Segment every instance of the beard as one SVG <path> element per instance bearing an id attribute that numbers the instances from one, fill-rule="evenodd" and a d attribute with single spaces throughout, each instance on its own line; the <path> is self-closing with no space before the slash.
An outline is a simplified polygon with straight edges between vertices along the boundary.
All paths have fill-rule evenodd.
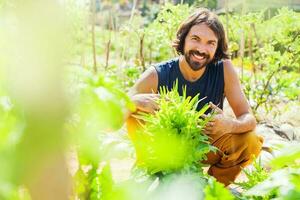
<path id="1" fill-rule="evenodd" d="M 193 71 L 197 71 L 205 67 L 211 60 L 209 54 L 204 53 L 200 53 L 199 51 L 194 50 L 190 50 L 184 54 L 185 59 L 190 67 Z M 200 61 L 199 58 L 202 58 Z"/>

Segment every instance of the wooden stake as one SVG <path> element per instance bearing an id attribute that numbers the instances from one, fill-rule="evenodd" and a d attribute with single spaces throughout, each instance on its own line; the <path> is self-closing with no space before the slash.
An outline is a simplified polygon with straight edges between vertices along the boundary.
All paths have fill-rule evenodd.
<path id="1" fill-rule="evenodd" d="M 140 52 L 139 50 L 141 64 L 143 68 L 143 71 L 145 71 L 145 65 L 144 54 L 143 50 L 144 44 L 144 35 L 143 33 L 140 37 Z"/>

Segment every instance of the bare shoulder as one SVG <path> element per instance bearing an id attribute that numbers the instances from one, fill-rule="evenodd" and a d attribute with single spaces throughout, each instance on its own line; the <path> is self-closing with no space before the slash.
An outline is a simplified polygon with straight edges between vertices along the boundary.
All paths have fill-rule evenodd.
<path id="1" fill-rule="evenodd" d="M 223 60 L 223 62 L 224 72 L 225 76 L 230 76 L 228 77 L 233 76 L 237 76 L 237 71 L 235 70 L 231 60 L 229 59 L 225 59 L 227 60 Z"/>
<path id="2" fill-rule="evenodd" d="M 249 106 L 244 93 L 243 92 L 239 78 L 235 69 L 231 61 L 229 60 L 224 60 L 223 63 L 224 69 L 224 73 L 225 87 L 224 89 L 225 95 L 230 105 L 234 112 L 237 117 L 240 116 L 245 113 L 249 112 Z"/>
<path id="3" fill-rule="evenodd" d="M 154 82 L 157 80 L 158 80 L 158 75 L 156 70 L 154 66 L 150 66 L 146 71 L 142 73 L 142 74 L 138 80 L 139 81 Z"/>
<path id="4" fill-rule="evenodd" d="M 237 71 L 234 67 L 230 59 L 225 59 L 227 60 L 223 60 L 224 74 L 225 87 L 229 85 L 237 84 L 241 84 L 240 83 L 238 76 Z"/>
<path id="5" fill-rule="evenodd" d="M 129 95 L 133 95 L 141 93 L 157 93 L 158 81 L 158 75 L 156 70 L 154 66 L 150 66 L 145 72 L 144 71 L 131 89 L 130 88 Z"/>
<path id="6" fill-rule="evenodd" d="M 241 85 L 237 72 L 232 63 L 231 60 L 227 59 L 225 60 L 223 60 L 224 74 L 225 90 L 225 94 L 226 92 L 228 96 L 229 95 L 233 93 L 232 91 L 240 91 L 241 89 Z"/>

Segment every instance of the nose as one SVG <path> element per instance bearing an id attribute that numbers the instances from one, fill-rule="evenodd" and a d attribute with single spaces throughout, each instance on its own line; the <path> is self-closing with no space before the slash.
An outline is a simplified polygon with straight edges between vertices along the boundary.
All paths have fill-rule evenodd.
<path id="1" fill-rule="evenodd" d="M 209 54 L 208 53 L 208 45 L 201 43 L 200 42 L 197 46 L 196 50 L 201 53 Z"/>

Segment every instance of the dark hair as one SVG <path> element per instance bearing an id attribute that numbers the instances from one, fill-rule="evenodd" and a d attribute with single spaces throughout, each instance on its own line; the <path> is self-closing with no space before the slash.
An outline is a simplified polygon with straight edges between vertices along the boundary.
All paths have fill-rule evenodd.
<path id="1" fill-rule="evenodd" d="M 173 45 L 172 45 L 176 50 L 179 55 L 183 55 L 184 51 L 185 39 L 191 28 L 195 25 L 202 24 L 206 24 L 215 34 L 218 39 L 217 49 L 214 57 L 213 61 L 217 61 L 222 59 L 225 58 L 229 58 L 227 41 L 225 36 L 225 32 L 222 24 L 214 13 L 208 10 L 203 8 L 199 8 L 196 12 L 189 16 L 180 26 L 178 30 L 176 35 L 176 39 L 173 41 Z"/>

